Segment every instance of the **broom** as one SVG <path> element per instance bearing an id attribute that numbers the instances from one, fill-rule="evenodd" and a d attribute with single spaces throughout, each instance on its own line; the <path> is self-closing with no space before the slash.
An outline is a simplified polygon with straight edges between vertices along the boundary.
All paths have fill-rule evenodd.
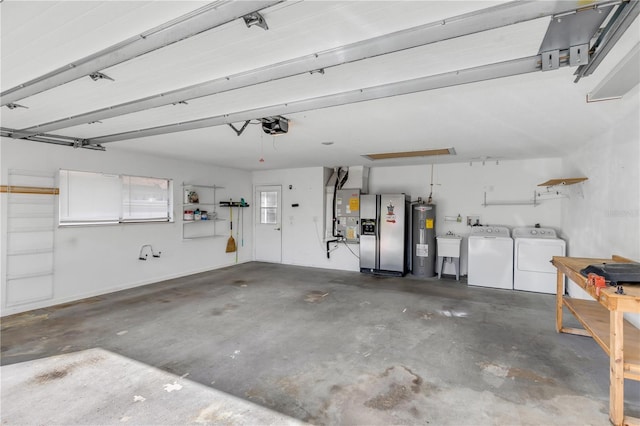
<path id="1" fill-rule="evenodd" d="M 232 212 L 232 208 L 230 205 L 230 236 L 227 243 L 226 249 L 226 253 L 236 252 L 236 243 L 233 237 Z"/>

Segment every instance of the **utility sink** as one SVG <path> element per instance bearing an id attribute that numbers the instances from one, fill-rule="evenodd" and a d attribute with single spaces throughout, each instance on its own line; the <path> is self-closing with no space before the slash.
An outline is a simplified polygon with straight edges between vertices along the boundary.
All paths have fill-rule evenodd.
<path id="1" fill-rule="evenodd" d="M 461 236 L 448 234 L 436 237 L 437 241 L 437 255 L 440 257 L 460 257 L 460 249 L 462 237 Z"/>

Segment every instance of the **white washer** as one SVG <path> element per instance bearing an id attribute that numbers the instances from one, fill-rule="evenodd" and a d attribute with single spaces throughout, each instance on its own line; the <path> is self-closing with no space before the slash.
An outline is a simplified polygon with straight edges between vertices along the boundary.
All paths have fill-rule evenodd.
<path id="1" fill-rule="evenodd" d="M 468 240 L 468 272 L 467 279 L 468 285 L 507 289 L 513 289 L 513 240 L 510 236 L 509 229 L 505 227 L 492 226 L 490 227 L 472 227 L 471 233 Z"/>
<path id="2" fill-rule="evenodd" d="M 556 294 L 556 269 L 550 262 L 553 256 L 565 256 L 566 247 L 565 241 L 557 237 L 555 230 L 547 228 L 524 227 L 513 229 L 514 247 L 514 267 L 513 288 L 517 290 Z"/>

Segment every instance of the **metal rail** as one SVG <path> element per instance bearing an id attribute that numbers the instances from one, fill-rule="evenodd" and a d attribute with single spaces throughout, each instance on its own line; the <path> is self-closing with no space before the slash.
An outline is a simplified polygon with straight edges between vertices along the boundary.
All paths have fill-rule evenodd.
<path id="1" fill-rule="evenodd" d="M 111 46 L 74 62 L 0 93 L 1 107 L 17 101 L 99 71 L 169 45 L 240 18 L 250 13 L 275 5 L 284 0 L 268 1 L 237 1 L 225 0 L 211 3 L 194 11 Z"/>
<path id="2" fill-rule="evenodd" d="M 564 2 L 515 1 L 460 15 L 358 42 L 247 71 L 120 104 L 18 130 L 13 133 L 13 138 L 19 138 L 84 124 L 184 101 L 212 95 L 341 65 L 396 52 L 541 18 L 546 16 L 563 15 L 608 7 L 620 1 L 599 1 L 585 7 L 576 2 Z M 251 119 L 259 118 L 254 115 Z"/>

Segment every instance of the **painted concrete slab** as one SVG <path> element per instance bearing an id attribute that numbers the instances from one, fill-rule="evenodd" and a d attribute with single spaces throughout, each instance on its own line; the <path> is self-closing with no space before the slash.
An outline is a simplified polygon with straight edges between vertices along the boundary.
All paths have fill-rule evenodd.
<path id="1" fill-rule="evenodd" d="M 29 424 L 60 424 L 71 425 L 104 424 L 161 425 L 170 424 L 283 425 L 298 426 L 304 423 L 279 413 L 189 380 L 188 376 L 177 376 L 100 348 L 95 348 L 1 367 L 2 406 L 1 417 L 2 425 Z"/>

